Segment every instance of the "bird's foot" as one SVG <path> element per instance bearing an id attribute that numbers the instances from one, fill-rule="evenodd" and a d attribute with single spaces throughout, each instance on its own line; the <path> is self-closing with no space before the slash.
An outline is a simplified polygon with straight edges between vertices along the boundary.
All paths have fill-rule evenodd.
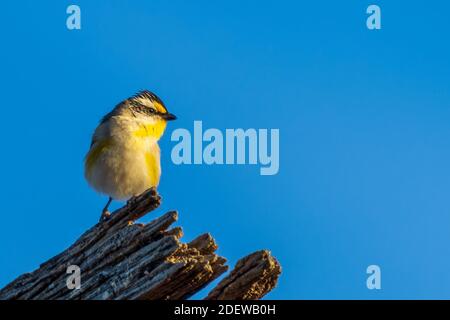
<path id="1" fill-rule="evenodd" d="M 110 218 L 111 214 L 108 210 L 103 210 L 101 216 L 99 220 L 99 222 L 102 222 L 108 220 Z"/>

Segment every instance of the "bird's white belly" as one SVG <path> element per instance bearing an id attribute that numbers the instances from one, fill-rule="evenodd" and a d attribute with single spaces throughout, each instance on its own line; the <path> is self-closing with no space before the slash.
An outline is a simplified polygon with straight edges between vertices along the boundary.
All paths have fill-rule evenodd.
<path id="1" fill-rule="evenodd" d="M 152 187 L 156 187 L 159 180 L 160 171 L 159 160 L 159 148 L 157 145 L 151 146 L 145 143 L 135 143 L 124 145 L 111 145 L 103 150 L 87 174 L 87 178 L 90 184 L 98 191 L 108 195 L 115 199 L 124 200 L 139 194 Z M 155 157 L 156 165 L 149 169 L 149 162 L 145 155 L 151 152 Z"/>

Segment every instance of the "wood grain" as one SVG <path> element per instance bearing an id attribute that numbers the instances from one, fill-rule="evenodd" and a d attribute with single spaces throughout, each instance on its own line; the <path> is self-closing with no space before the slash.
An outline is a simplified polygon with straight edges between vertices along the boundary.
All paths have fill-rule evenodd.
<path id="1" fill-rule="evenodd" d="M 134 222 L 159 206 L 162 199 L 153 188 L 138 196 L 134 202 L 114 212 L 108 220 L 98 223 L 88 230 L 68 248 L 56 256 L 41 264 L 39 268 L 30 273 L 23 274 L 0 290 L 0 300 L 19 299 L 47 300 L 51 299 L 68 300 L 72 299 L 85 300 L 160 299 L 187 299 L 227 271 L 226 259 L 216 254 L 218 246 L 210 234 L 201 235 L 189 243 L 183 243 L 180 239 L 183 235 L 181 227 L 170 227 L 178 218 L 178 213 L 174 211 L 168 212 L 146 224 L 139 224 Z M 264 249 L 254 253 L 240 260 L 233 271 L 218 284 L 205 299 L 259 299 L 275 287 L 281 271 L 279 263 Z M 69 290 L 65 282 L 69 276 L 66 272 L 69 265 L 78 265 L 81 271 L 81 289 Z"/>

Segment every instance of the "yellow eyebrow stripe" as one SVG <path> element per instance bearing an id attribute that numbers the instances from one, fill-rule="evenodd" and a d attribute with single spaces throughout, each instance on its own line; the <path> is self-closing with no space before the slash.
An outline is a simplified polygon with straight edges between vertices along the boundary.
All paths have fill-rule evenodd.
<path id="1" fill-rule="evenodd" d="M 153 101 L 153 105 L 154 105 L 158 112 L 163 113 L 167 113 L 167 111 L 165 107 L 160 103 L 157 101 Z"/>

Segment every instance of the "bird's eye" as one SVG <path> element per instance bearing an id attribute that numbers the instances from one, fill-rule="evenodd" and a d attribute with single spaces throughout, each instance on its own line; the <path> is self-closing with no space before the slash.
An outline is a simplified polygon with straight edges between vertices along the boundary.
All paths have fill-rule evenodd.
<path id="1" fill-rule="evenodd" d="M 141 105 L 136 104 L 135 106 L 134 104 L 134 109 L 138 112 L 143 114 L 152 115 L 158 112 L 153 108 L 148 106 Z"/>

